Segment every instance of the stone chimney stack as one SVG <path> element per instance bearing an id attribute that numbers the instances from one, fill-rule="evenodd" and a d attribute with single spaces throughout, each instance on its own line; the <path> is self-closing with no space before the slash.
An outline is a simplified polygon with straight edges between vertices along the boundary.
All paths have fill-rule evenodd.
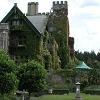
<path id="1" fill-rule="evenodd" d="M 29 2 L 28 5 L 27 16 L 33 16 L 37 14 L 38 14 L 38 2 Z"/>

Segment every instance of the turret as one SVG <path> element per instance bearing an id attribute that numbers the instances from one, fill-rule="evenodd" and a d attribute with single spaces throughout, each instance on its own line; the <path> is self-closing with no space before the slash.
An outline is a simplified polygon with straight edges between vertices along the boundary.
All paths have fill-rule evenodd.
<path id="1" fill-rule="evenodd" d="M 62 9 L 66 11 L 66 14 L 68 14 L 68 6 L 67 1 L 53 1 L 53 12 L 57 11 L 58 10 L 62 10 Z"/>

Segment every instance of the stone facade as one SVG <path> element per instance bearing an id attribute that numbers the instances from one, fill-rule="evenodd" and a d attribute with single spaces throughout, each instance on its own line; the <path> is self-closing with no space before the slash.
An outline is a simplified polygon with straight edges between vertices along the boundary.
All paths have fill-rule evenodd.
<path id="1" fill-rule="evenodd" d="M 9 40 L 8 32 L 9 34 L 9 25 L 6 23 L 1 23 L 0 26 L 0 49 L 4 49 L 7 53 L 8 50 Z"/>

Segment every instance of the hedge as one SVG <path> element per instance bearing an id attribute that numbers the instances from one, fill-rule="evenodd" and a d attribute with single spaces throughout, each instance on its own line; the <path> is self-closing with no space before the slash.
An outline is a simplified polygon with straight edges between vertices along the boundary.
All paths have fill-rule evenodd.
<path id="1" fill-rule="evenodd" d="M 57 94 L 60 95 L 65 94 L 69 94 L 69 89 L 53 89 L 53 94 Z"/>
<path id="2" fill-rule="evenodd" d="M 100 89 L 86 89 L 85 88 L 84 93 L 88 94 L 99 95 L 100 95 Z"/>
<path id="3" fill-rule="evenodd" d="M 83 92 L 87 94 L 89 94 L 100 95 L 100 85 L 91 85 L 93 86 L 86 87 Z"/>

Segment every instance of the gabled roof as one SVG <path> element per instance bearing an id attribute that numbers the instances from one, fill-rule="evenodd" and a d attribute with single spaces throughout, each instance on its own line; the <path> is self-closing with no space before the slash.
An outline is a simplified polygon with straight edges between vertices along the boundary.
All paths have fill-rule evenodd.
<path id="1" fill-rule="evenodd" d="M 42 35 L 40 33 L 36 28 L 27 18 L 21 11 L 17 6 L 16 2 L 14 6 L 11 10 L 10 10 L 8 14 L 5 16 L 1 22 L 2 23 L 6 23 L 8 19 L 12 16 L 12 14 L 17 12 L 23 19 L 32 30 L 39 35 Z"/>
<path id="2" fill-rule="evenodd" d="M 44 33 L 47 23 L 48 18 L 47 15 L 36 15 L 32 16 L 26 16 L 31 23 L 35 26 L 38 31 L 42 34 Z"/>

